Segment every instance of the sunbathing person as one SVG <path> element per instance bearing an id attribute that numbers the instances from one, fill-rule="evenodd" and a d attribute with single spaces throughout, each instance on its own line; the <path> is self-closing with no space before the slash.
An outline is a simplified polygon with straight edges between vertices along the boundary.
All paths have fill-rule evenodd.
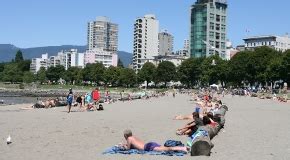
<path id="1" fill-rule="evenodd" d="M 145 144 L 144 141 L 143 141 L 138 138 L 134 136 L 133 135 L 131 130 L 125 130 L 124 133 L 124 138 L 126 139 L 126 143 L 124 144 L 120 144 L 120 147 L 124 147 L 126 150 L 133 149 L 148 151 L 155 151 L 159 152 L 166 151 L 182 151 L 187 152 L 187 148 L 185 147 L 168 147 L 162 146 L 157 143 L 153 142 L 150 142 Z"/>
<path id="2" fill-rule="evenodd" d="M 175 120 L 193 120 L 192 115 L 178 115 L 180 116 L 176 116 L 172 119 Z"/>
<path id="3" fill-rule="evenodd" d="M 190 115 L 182 115 L 176 116 L 172 119 L 175 120 L 194 120 L 193 117 L 193 115 L 192 114 Z M 197 113 L 201 114 L 203 109 L 203 104 L 204 103 L 200 102 L 195 103 L 198 105 L 195 107 L 195 110 L 196 111 L 192 113 L 195 113 L 195 112 Z M 203 115 L 199 116 L 200 117 Z"/>
<path id="4" fill-rule="evenodd" d="M 199 114 L 197 112 L 193 112 L 192 117 L 193 121 L 189 122 L 191 123 L 186 124 L 186 126 L 177 130 L 176 134 L 179 135 L 187 135 L 189 136 L 196 132 L 199 126 L 202 126 L 203 124 L 202 120 L 199 118 Z"/>

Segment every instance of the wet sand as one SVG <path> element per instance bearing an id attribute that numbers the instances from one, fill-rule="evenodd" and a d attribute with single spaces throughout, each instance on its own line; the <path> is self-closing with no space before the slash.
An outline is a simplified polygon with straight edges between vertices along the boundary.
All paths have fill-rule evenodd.
<path id="1" fill-rule="evenodd" d="M 173 121 L 172 119 L 175 115 L 182 114 L 190 114 L 193 110 L 193 103 L 189 101 L 190 97 L 183 95 L 178 95 L 175 99 L 170 96 L 157 99 L 145 100 L 138 100 L 130 102 L 120 102 L 110 105 L 105 105 L 105 111 L 101 112 L 78 112 L 66 113 L 66 108 L 41 109 L 31 110 L 21 110 L 18 108 L 30 105 L 26 104 L 0 107 L 0 160 L 30 160 L 49 159 L 54 160 L 61 159 L 80 160 L 97 160 L 135 159 L 193 159 L 189 155 L 182 157 L 152 156 L 148 155 L 102 155 L 102 152 L 108 148 L 123 141 L 123 130 L 130 128 L 134 134 L 141 138 L 146 142 L 151 141 L 155 141 L 163 144 L 167 139 L 181 140 L 184 144 L 188 138 L 175 135 L 175 130 L 184 125 L 187 121 Z M 233 97 L 229 96 L 223 99 L 231 111 L 227 112 L 225 129 L 220 132 L 213 140 L 214 146 L 211 157 L 194 157 L 194 159 L 290 159 L 290 126 L 288 121 L 290 113 L 290 103 L 284 104 L 268 100 L 261 100 L 256 98 L 240 97 Z M 6 146 L 6 137 L 11 134 L 13 144 Z"/>

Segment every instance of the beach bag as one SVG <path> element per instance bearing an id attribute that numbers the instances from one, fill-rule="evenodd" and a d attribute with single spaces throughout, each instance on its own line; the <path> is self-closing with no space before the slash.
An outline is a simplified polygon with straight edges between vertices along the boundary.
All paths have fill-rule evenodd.
<path id="1" fill-rule="evenodd" d="M 184 144 L 180 141 L 170 140 L 167 140 L 164 144 L 165 147 L 171 147 L 182 146 L 183 148 Z"/>

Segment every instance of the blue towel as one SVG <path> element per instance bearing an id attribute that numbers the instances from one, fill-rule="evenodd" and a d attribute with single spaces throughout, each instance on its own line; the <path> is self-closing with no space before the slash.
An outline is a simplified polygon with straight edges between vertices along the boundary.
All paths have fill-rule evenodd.
<path id="1" fill-rule="evenodd" d="M 105 154 L 129 154 L 127 155 L 136 154 L 143 154 L 154 155 L 158 155 L 175 156 L 183 156 L 187 154 L 186 152 L 180 151 L 172 151 L 164 152 L 148 151 L 138 150 L 134 149 L 126 150 L 124 148 L 115 146 L 113 147 L 112 147 L 108 149 L 104 152 L 102 153 Z"/>

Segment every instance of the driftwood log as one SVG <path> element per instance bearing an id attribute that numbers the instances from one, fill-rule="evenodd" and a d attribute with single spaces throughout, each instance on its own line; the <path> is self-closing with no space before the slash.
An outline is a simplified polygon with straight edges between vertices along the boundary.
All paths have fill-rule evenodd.
<path id="1" fill-rule="evenodd" d="M 192 142 L 191 149 L 190 154 L 191 152 L 191 156 L 210 156 L 211 150 L 213 147 L 214 146 L 212 142 L 211 141 L 218 133 L 225 123 L 225 115 L 228 110 L 228 107 L 224 105 L 218 110 L 217 114 L 219 114 L 221 121 L 219 124 L 214 127 L 213 127 L 209 125 L 204 126 L 200 126 L 198 130 L 203 130 L 207 132 L 209 134 L 205 135 L 196 137 Z"/>

